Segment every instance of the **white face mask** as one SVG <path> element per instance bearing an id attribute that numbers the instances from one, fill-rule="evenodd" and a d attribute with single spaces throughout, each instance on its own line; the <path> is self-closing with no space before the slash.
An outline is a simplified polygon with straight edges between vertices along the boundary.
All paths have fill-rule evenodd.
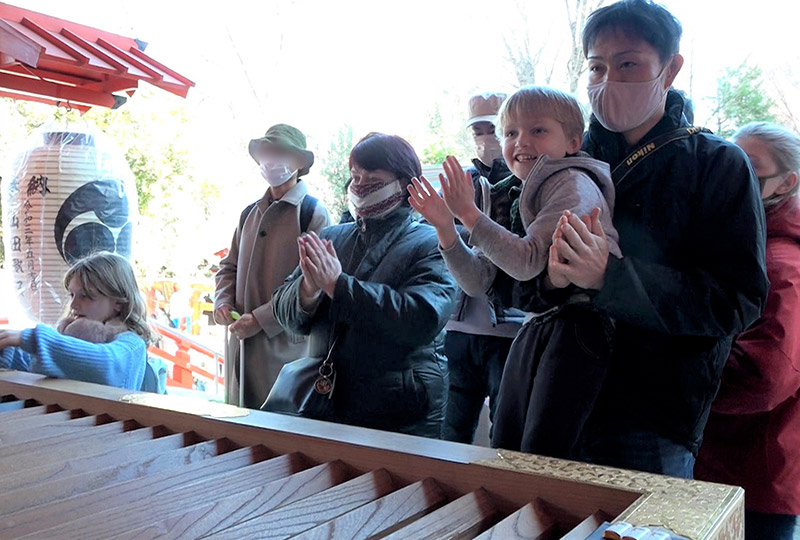
<path id="1" fill-rule="evenodd" d="M 502 156 L 502 148 L 495 134 L 486 134 L 474 136 L 477 155 L 478 159 L 484 164 L 490 167 L 492 166 L 494 160 Z"/>
<path id="2" fill-rule="evenodd" d="M 278 162 L 274 163 L 264 161 L 266 162 L 261 163 L 259 168 L 262 176 L 272 187 L 277 187 L 285 183 L 291 179 L 297 171 L 291 169 L 287 164 Z"/>

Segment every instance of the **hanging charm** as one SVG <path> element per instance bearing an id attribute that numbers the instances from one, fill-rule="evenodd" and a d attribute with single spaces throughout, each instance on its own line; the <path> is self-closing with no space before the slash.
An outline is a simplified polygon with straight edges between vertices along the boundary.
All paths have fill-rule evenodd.
<path id="1" fill-rule="evenodd" d="M 314 384 L 314 389 L 318 394 L 325 395 L 330 399 L 332 395 L 335 384 L 336 373 L 331 363 L 327 360 L 319 367 L 319 375 Z"/>

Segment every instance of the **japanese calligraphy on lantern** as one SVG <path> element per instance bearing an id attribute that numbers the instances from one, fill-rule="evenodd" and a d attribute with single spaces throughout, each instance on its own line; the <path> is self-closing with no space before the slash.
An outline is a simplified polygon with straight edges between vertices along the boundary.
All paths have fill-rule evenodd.
<path id="1" fill-rule="evenodd" d="M 27 196 L 30 197 L 34 195 L 38 192 L 43 198 L 46 193 L 50 193 L 50 190 L 47 185 L 48 181 L 48 177 L 41 175 L 32 175 L 28 183 L 27 192 Z"/>
<path id="2" fill-rule="evenodd" d="M 22 204 L 22 233 L 24 241 L 25 263 L 24 273 L 28 282 L 28 288 L 32 291 L 39 290 L 40 276 L 39 268 L 37 268 L 37 259 L 34 253 L 34 234 L 33 225 L 34 217 L 30 214 L 33 207 L 31 203 L 31 197 L 39 197 L 44 199 L 45 195 L 50 192 L 47 186 L 47 177 L 42 175 L 37 176 L 33 175 L 28 182 L 28 187 L 24 201 Z"/>

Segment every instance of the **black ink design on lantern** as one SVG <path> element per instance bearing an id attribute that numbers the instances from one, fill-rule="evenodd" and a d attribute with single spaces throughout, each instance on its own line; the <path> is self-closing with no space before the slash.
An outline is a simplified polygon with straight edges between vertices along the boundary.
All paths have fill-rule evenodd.
<path id="1" fill-rule="evenodd" d="M 63 259 L 70 264 L 83 257 L 98 251 L 116 252 L 125 257 L 130 257 L 132 225 L 129 220 L 129 209 L 127 197 L 120 195 L 120 182 L 116 180 L 98 180 L 86 184 L 77 189 L 64 201 L 55 219 L 54 232 L 56 246 Z M 74 228 L 64 237 L 67 229 L 74 219 L 87 212 L 93 212 L 100 222 L 84 223 Z M 110 228 L 120 229 L 116 241 Z"/>

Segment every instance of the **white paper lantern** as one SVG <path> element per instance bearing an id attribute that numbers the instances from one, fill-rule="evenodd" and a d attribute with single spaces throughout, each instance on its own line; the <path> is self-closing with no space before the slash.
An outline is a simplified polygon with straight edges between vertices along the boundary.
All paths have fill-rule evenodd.
<path id="1" fill-rule="evenodd" d="M 11 182 L 3 181 L 3 212 L 6 265 L 10 269 L 19 300 L 31 317 L 48 324 L 53 324 L 62 316 L 68 303 L 68 296 L 63 285 L 63 277 L 70 264 L 84 256 L 97 251 L 112 251 L 129 258 L 131 253 L 132 234 L 137 208 L 135 185 L 131 171 L 119 149 L 105 140 L 101 133 L 86 126 L 82 130 L 44 129 L 35 133 L 31 143 L 16 159 Z"/>

